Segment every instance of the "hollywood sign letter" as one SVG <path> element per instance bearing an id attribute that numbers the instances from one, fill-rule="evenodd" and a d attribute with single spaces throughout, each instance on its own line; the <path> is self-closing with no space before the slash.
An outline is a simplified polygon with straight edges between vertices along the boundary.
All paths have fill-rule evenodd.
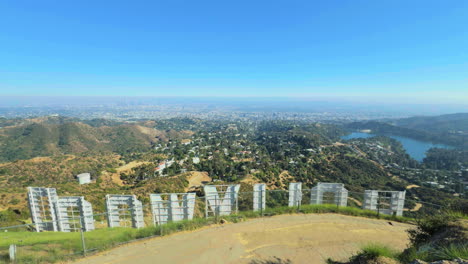
<path id="1" fill-rule="evenodd" d="M 313 187 L 311 191 L 311 197 L 310 204 L 335 204 L 341 206 L 347 206 L 348 191 L 344 188 L 344 184 L 338 183 L 323 183 L 319 182 L 317 186 Z M 324 199 L 324 194 L 328 195 L 326 196 L 332 195 L 332 197 L 325 197 L 329 199 Z"/>
<path id="2" fill-rule="evenodd" d="M 37 232 L 48 231 L 58 231 L 57 218 L 56 211 L 56 203 L 58 199 L 57 193 L 55 188 L 28 187 L 28 201 L 31 214 L 32 221 L 34 225 Z"/>
<path id="3" fill-rule="evenodd" d="M 226 215 L 230 215 L 233 210 L 235 210 L 237 214 L 238 200 L 238 193 L 241 185 L 236 185 L 205 185 L 204 187 L 206 207 L 206 218 L 211 213 L 218 216 Z"/>
<path id="4" fill-rule="evenodd" d="M 289 186 L 289 196 L 288 205 L 289 207 L 298 206 L 301 204 L 302 198 L 302 183 L 298 182 L 300 183 L 290 183 Z"/>
<path id="5" fill-rule="evenodd" d="M 92 205 L 82 197 L 59 197 L 57 203 L 56 209 L 58 221 L 59 229 L 60 231 L 65 232 L 79 231 L 81 229 L 84 231 L 90 231 L 95 229 L 94 225 L 93 212 Z"/>
<path id="6" fill-rule="evenodd" d="M 401 216 L 403 215 L 403 211 L 406 191 L 387 191 L 369 190 L 365 190 L 363 209 L 371 210 L 376 211 L 383 214 Z"/>
<path id="7" fill-rule="evenodd" d="M 60 231 L 64 232 L 81 231 L 79 230 L 88 231 L 94 230 L 94 223 L 92 205 L 83 198 L 85 197 L 61 197 L 57 196 L 56 188 L 28 187 L 28 201 L 31 213 L 31 218 L 37 232 L 48 231 Z"/>
<path id="8" fill-rule="evenodd" d="M 266 206 L 266 184 L 262 183 L 258 183 L 260 184 L 255 184 L 253 187 L 254 192 L 253 195 L 253 210 L 256 211 L 265 210 Z"/>
<path id="9" fill-rule="evenodd" d="M 106 197 L 106 203 L 108 219 L 108 226 L 111 227 L 128 226 L 127 221 L 129 217 L 131 223 L 132 228 L 140 228 L 144 227 L 143 208 L 142 203 L 137 199 L 135 195 L 112 195 L 108 194 Z"/>
<path id="10" fill-rule="evenodd" d="M 154 224 L 165 224 L 170 221 L 191 220 L 193 219 L 196 195 L 195 193 L 167 193 L 163 194 L 150 194 L 151 210 L 152 208 L 153 220 Z"/>

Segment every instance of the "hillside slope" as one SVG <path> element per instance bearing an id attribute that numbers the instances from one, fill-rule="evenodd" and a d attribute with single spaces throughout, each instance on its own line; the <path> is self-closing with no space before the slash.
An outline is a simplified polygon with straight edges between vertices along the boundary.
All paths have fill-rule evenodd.
<path id="1" fill-rule="evenodd" d="M 456 114 L 452 114 L 437 116 L 426 116 L 405 118 L 396 120 L 390 123 L 395 125 L 407 128 L 420 130 L 432 133 L 437 133 L 454 132 L 452 133 L 463 132 L 468 133 L 468 113 L 458 113 Z"/>
<path id="2" fill-rule="evenodd" d="M 146 151 L 150 149 L 153 144 L 161 140 L 166 140 L 170 138 L 181 138 L 188 137 L 190 134 L 186 132 L 169 131 L 160 131 L 153 128 L 138 123 L 126 124 L 112 123 L 99 121 L 89 121 L 90 125 L 83 122 L 66 120 L 44 119 L 24 120 L 19 124 L 0 128 L 0 162 L 11 161 L 22 159 L 28 159 L 40 156 L 49 156 L 63 154 L 77 154 L 87 152 L 114 152 L 118 154 Z"/>

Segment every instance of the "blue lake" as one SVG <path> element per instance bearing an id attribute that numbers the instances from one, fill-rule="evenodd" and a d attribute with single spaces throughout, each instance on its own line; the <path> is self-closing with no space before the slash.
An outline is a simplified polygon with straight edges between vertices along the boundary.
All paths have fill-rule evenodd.
<path id="1" fill-rule="evenodd" d="M 384 135 L 397 140 L 401 143 L 408 154 L 413 158 L 418 161 L 422 161 L 426 155 L 427 150 L 434 147 L 439 148 L 453 148 L 449 146 L 442 144 L 435 144 L 428 142 L 417 140 L 405 137 L 389 135 Z M 354 132 L 341 138 L 345 140 L 357 138 L 368 138 L 376 136 L 375 134 L 366 133 L 360 132 Z"/>

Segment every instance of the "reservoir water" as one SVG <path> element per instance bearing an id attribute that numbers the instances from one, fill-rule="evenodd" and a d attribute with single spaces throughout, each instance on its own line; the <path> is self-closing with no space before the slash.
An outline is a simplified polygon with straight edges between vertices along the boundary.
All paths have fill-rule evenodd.
<path id="1" fill-rule="evenodd" d="M 401 136 L 385 135 L 391 138 L 398 140 L 403 146 L 406 151 L 411 157 L 420 162 L 423 160 L 426 155 L 427 150 L 431 148 L 453 148 L 449 146 L 441 144 L 435 144 L 428 142 L 417 140 Z M 345 140 L 356 138 L 368 138 L 376 136 L 375 134 L 366 133 L 360 132 L 354 132 L 341 138 Z"/>

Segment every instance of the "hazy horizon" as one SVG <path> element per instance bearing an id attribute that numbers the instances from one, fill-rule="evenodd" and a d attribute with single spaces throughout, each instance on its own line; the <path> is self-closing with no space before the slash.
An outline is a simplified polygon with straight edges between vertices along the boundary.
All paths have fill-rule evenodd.
<path id="1" fill-rule="evenodd" d="M 357 113 L 372 113 L 372 115 L 388 117 L 405 117 L 419 115 L 437 115 L 468 112 L 468 104 L 455 104 L 439 103 L 435 104 L 425 103 L 416 103 L 397 101 L 392 101 L 385 97 L 380 100 L 355 97 L 317 97 L 313 98 L 299 97 L 226 97 L 220 96 L 214 97 L 200 96 L 196 97 L 184 96 L 162 96 L 156 97 L 144 96 L 0 96 L 0 109 L 8 109 L 13 108 L 37 110 L 48 108 L 49 112 L 37 111 L 37 114 L 50 114 L 55 110 L 93 111 L 100 109 L 108 109 L 117 108 L 131 110 L 145 111 L 156 108 L 161 108 L 157 111 L 173 111 L 190 113 L 194 111 L 211 112 L 287 112 L 310 113 L 348 113 L 350 117 Z"/>

